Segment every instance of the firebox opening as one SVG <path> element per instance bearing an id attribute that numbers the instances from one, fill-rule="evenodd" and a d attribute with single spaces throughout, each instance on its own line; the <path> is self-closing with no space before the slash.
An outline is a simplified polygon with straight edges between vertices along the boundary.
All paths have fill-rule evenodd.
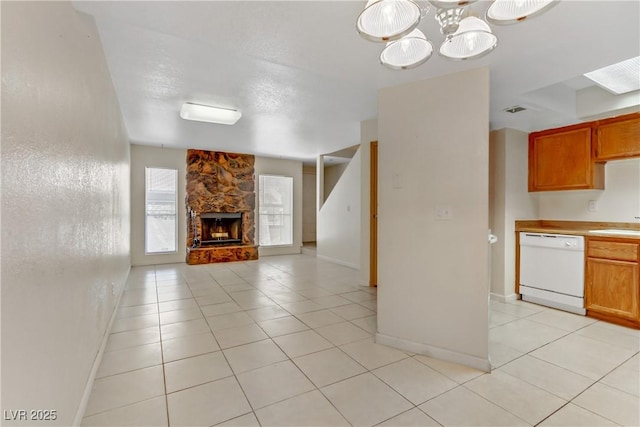
<path id="1" fill-rule="evenodd" d="M 242 243 L 242 213 L 204 213 L 200 215 L 202 228 L 201 239 L 201 245 L 205 246 L 231 244 L 237 244 Z"/>

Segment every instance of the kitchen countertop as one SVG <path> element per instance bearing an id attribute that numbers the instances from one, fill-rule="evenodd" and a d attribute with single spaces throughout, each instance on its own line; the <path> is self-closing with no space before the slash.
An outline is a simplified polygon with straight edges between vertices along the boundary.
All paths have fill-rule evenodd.
<path id="1" fill-rule="evenodd" d="M 590 230 L 597 230 L 616 229 L 640 231 L 640 223 L 602 222 L 570 221 L 534 220 L 521 220 L 515 222 L 515 232 L 526 232 L 556 234 L 579 235 L 593 237 L 603 237 L 621 239 L 637 240 L 640 241 L 640 236 L 614 234 L 596 233 L 591 233 Z"/>

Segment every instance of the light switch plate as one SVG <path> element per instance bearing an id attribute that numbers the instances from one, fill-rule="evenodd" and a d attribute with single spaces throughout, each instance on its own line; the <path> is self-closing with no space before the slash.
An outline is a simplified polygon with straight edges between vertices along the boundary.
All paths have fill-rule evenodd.
<path id="1" fill-rule="evenodd" d="M 400 189 L 404 187 L 403 179 L 404 179 L 402 174 L 398 173 L 393 173 L 392 178 L 392 188 L 396 189 Z"/>
<path id="2" fill-rule="evenodd" d="M 452 207 L 450 206 L 436 206 L 435 211 L 435 216 L 437 220 L 451 220 L 453 216 Z"/>

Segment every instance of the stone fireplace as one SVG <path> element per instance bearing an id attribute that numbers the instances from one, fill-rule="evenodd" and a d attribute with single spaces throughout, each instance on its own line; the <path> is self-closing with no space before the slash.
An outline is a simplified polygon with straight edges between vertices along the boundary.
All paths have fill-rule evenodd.
<path id="1" fill-rule="evenodd" d="M 255 196 L 254 155 L 198 150 L 187 150 L 187 198 L 186 202 L 188 230 L 187 245 L 187 264 L 198 264 L 258 259 L 258 248 L 255 244 Z"/>

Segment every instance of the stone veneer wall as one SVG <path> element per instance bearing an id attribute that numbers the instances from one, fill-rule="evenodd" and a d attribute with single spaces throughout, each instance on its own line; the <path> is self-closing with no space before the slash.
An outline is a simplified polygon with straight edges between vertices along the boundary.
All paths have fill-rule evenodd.
<path id="1" fill-rule="evenodd" d="M 243 228 L 242 233 L 242 244 L 233 246 L 214 246 L 195 249 L 191 247 L 193 242 L 193 225 L 188 217 L 187 260 L 188 264 L 197 264 L 213 262 L 222 262 L 251 259 L 257 259 L 257 247 L 255 247 L 255 224 L 254 211 L 256 201 L 254 167 L 255 159 L 254 155 L 198 150 L 189 149 L 187 153 L 187 175 L 186 179 L 187 207 L 194 211 L 197 215 L 195 222 L 198 234 L 201 238 L 201 226 L 200 215 L 204 213 L 216 213 L 225 212 L 242 213 Z"/>

